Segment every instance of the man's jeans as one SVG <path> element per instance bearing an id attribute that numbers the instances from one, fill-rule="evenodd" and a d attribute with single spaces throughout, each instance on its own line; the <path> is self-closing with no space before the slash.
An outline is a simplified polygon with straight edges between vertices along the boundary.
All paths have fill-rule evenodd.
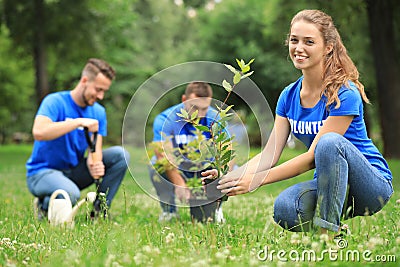
<path id="1" fill-rule="evenodd" d="M 335 232 L 339 230 L 341 217 L 348 218 L 359 216 L 371 215 L 381 210 L 388 201 L 393 192 L 392 182 L 383 177 L 381 173 L 367 161 L 357 148 L 341 135 L 334 133 L 329 133 L 322 136 L 315 149 L 315 163 L 317 175 L 317 179 L 297 184 L 286 189 L 277 198 L 274 205 L 274 219 L 280 226 L 291 231 L 309 231 L 312 225 L 328 229 Z"/>
<path id="2" fill-rule="evenodd" d="M 84 158 L 77 166 L 71 169 L 61 171 L 53 169 L 48 169 L 35 174 L 27 178 L 27 183 L 29 191 L 35 196 L 39 198 L 42 210 L 47 210 L 51 194 L 58 189 L 63 189 L 69 194 L 72 204 L 75 204 L 80 198 L 80 191 L 88 187 L 94 183 L 94 180 L 90 174 L 86 162 L 86 158 Z M 125 175 L 129 160 L 129 154 L 122 147 L 116 146 L 103 150 L 103 162 L 105 166 L 105 174 L 102 178 L 99 188 L 99 192 L 106 193 L 106 198 L 107 206 L 110 207 L 112 201 Z"/>

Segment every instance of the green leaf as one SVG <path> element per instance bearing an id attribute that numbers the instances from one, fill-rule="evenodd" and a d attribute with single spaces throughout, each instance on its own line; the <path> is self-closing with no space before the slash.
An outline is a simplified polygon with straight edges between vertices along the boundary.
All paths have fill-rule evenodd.
<path id="1" fill-rule="evenodd" d="M 229 70 L 235 74 L 239 71 L 237 70 L 232 66 L 227 64 L 224 64 Z"/>
<path id="2" fill-rule="evenodd" d="M 247 78 L 248 77 L 254 73 L 254 71 L 251 71 L 251 72 L 244 74 L 246 75 L 241 76 L 241 79 Z"/>
<path id="3" fill-rule="evenodd" d="M 235 74 L 233 80 L 234 84 L 236 84 L 240 82 L 241 78 L 241 74 L 240 73 L 236 73 L 238 74 Z"/>
<path id="4" fill-rule="evenodd" d="M 236 59 L 236 61 L 238 65 L 240 68 L 241 70 L 243 66 L 242 64 L 242 61 L 241 61 L 238 59 Z"/>
<path id="5" fill-rule="evenodd" d="M 223 151 L 230 147 L 230 144 L 226 144 L 228 145 L 223 145 L 222 147 L 222 151 Z"/>
<path id="6" fill-rule="evenodd" d="M 226 91 L 231 92 L 232 90 L 232 85 L 224 79 L 222 84 Z"/>
<path id="7" fill-rule="evenodd" d="M 184 115 L 184 118 L 189 118 L 189 116 L 188 112 L 184 109 L 183 108 L 180 110 L 182 115 Z"/>
<path id="8" fill-rule="evenodd" d="M 191 121 L 192 120 L 196 119 L 198 114 L 198 110 L 196 110 L 192 113 L 191 117 Z"/>
<path id="9" fill-rule="evenodd" d="M 199 130 L 205 132 L 209 132 L 210 130 L 207 126 L 201 125 L 195 125 L 194 127 Z"/>
<path id="10" fill-rule="evenodd" d="M 230 105 L 223 111 L 226 113 L 235 105 Z"/>
<path id="11" fill-rule="evenodd" d="M 184 118 L 186 118 L 183 114 L 179 113 L 177 113 L 177 116 Z"/>
<path id="12" fill-rule="evenodd" d="M 231 114 L 227 114 L 218 121 L 221 127 L 222 128 L 224 129 L 225 127 L 226 129 L 227 123 L 231 118 L 229 117 L 233 114 L 229 113 Z"/>
<path id="13" fill-rule="evenodd" d="M 245 68 L 242 69 L 242 73 L 245 73 L 249 71 L 250 70 L 250 66 L 247 65 L 243 67 Z"/>
<path id="14" fill-rule="evenodd" d="M 215 146 L 210 145 L 208 146 L 207 147 L 207 148 L 212 157 L 216 157 L 217 153 L 217 152 L 214 147 Z"/>
<path id="15" fill-rule="evenodd" d="M 207 163 L 203 164 L 202 169 L 206 169 L 212 166 L 213 165 L 209 162 L 205 162 Z"/>
<path id="16" fill-rule="evenodd" d="M 222 161 L 229 159 L 229 161 L 230 161 L 232 153 L 232 150 L 229 150 L 227 151 L 222 155 L 221 160 Z"/>
<path id="17" fill-rule="evenodd" d="M 222 133 L 218 135 L 217 140 L 216 138 L 215 142 L 218 143 L 225 139 L 226 138 L 226 134 L 227 133 L 223 132 Z"/>
<path id="18" fill-rule="evenodd" d="M 229 161 L 230 163 L 235 157 L 233 154 L 232 156 L 223 160 L 222 159 L 220 163 L 221 165 L 222 166 L 227 166 L 229 165 Z"/>
<path id="19" fill-rule="evenodd" d="M 226 165 L 222 168 L 221 172 L 222 170 L 223 175 L 224 175 L 228 172 L 229 168 L 230 167 Z"/>

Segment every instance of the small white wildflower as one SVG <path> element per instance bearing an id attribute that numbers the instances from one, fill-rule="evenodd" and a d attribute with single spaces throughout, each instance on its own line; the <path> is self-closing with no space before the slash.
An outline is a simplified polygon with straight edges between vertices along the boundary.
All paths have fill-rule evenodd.
<path id="1" fill-rule="evenodd" d="M 301 243 L 305 245 L 309 245 L 311 242 L 311 240 L 309 236 L 303 236 L 301 240 Z"/>
<path id="2" fill-rule="evenodd" d="M 112 265 L 112 267 L 122 267 L 122 265 L 121 265 L 117 262 L 113 262 Z"/>
<path id="3" fill-rule="evenodd" d="M 226 259 L 226 257 L 223 253 L 218 251 L 218 252 L 215 253 L 215 257 L 218 259 Z"/>
<path id="4" fill-rule="evenodd" d="M 1 242 L 4 243 L 8 243 L 12 240 L 9 238 L 2 238 Z"/>
<path id="5" fill-rule="evenodd" d="M 249 263 L 250 266 L 259 266 L 260 263 L 258 259 L 253 257 L 251 257 Z"/>
<path id="6" fill-rule="evenodd" d="M 209 262 L 208 264 L 207 260 L 203 259 L 201 260 L 200 260 L 191 264 L 190 266 L 193 267 L 207 267 L 209 266 Z"/>
<path id="7" fill-rule="evenodd" d="M 132 263 L 131 259 L 131 255 L 130 255 L 127 253 L 125 253 L 122 258 L 123 259 L 121 259 L 123 263 L 124 263 L 128 266 L 133 265 L 130 263 Z"/>
<path id="8" fill-rule="evenodd" d="M 396 244 L 400 245 L 400 237 L 397 237 L 396 240 Z"/>
<path id="9" fill-rule="evenodd" d="M 384 245 L 384 239 L 380 237 L 371 237 L 369 241 L 368 240 L 366 244 L 368 248 L 372 250 L 373 249 L 377 246 L 382 245 Z"/>
<path id="10" fill-rule="evenodd" d="M 321 234 L 320 237 L 320 241 L 323 242 L 328 242 L 329 241 L 329 237 L 328 234 Z"/>
<path id="11" fill-rule="evenodd" d="M 296 233 L 292 234 L 290 242 L 292 243 L 290 244 L 300 244 L 301 240 L 300 242 L 300 235 Z"/>
<path id="12" fill-rule="evenodd" d="M 113 263 L 116 257 L 115 255 L 111 254 L 109 254 L 106 259 L 105 264 L 106 267 L 108 267 L 112 266 Z"/>
<path id="13" fill-rule="evenodd" d="M 136 254 L 133 258 L 136 264 L 136 265 L 140 265 L 146 262 L 147 261 L 147 257 L 143 254 L 139 252 L 139 253 Z"/>
<path id="14" fill-rule="evenodd" d="M 311 243 L 311 248 L 316 251 L 321 247 L 319 243 L 314 241 L 314 242 Z"/>
<path id="15" fill-rule="evenodd" d="M 229 255 L 228 257 L 230 261 L 235 261 L 236 260 L 236 256 L 234 255 Z"/>
<path id="16" fill-rule="evenodd" d="M 175 237 L 174 233 L 168 233 L 168 235 L 166 237 L 166 243 L 168 244 L 174 242 L 175 238 Z"/>
<path id="17" fill-rule="evenodd" d="M 148 245 L 147 245 L 142 248 L 143 252 L 150 253 L 152 252 L 152 248 Z"/>

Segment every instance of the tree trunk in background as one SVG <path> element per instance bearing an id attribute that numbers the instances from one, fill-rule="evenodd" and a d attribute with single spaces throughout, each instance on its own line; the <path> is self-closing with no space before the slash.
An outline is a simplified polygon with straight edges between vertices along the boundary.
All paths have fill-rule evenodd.
<path id="1" fill-rule="evenodd" d="M 399 117 L 400 113 L 400 103 L 399 99 L 400 85 L 400 71 L 395 39 L 393 12 L 397 0 L 366 0 L 368 15 L 372 48 L 375 64 L 378 93 L 379 115 L 381 126 L 384 145 L 383 152 L 386 158 L 400 158 L 400 121 Z"/>
<path id="2" fill-rule="evenodd" d="M 42 100 L 49 92 L 48 78 L 47 67 L 46 46 L 45 41 L 45 19 L 44 4 L 44 0 L 34 0 L 34 8 L 35 16 L 34 18 L 35 22 L 33 34 L 33 45 L 32 43 L 33 52 L 34 64 L 36 80 L 35 86 L 36 98 L 37 106 L 39 106 Z"/>

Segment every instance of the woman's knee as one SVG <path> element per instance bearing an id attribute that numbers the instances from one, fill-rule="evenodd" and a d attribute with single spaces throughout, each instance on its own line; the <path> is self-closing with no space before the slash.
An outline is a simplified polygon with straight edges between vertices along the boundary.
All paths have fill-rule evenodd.
<path id="1" fill-rule="evenodd" d="M 326 154 L 326 152 L 332 150 L 330 149 L 335 149 L 336 145 L 344 138 L 342 135 L 332 132 L 330 132 L 321 136 L 321 138 L 319 139 L 315 149 L 315 153 L 316 155 L 321 154 Z"/>
<path id="2" fill-rule="evenodd" d="M 297 213 L 294 201 L 289 199 L 288 199 L 287 195 L 285 195 L 283 191 L 276 199 L 274 203 L 274 207 L 273 218 L 275 222 L 283 228 L 288 229 L 292 228 L 295 224 L 294 220 L 293 218 L 297 217 Z"/>
<path id="3" fill-rule="evenodd" d="M 309 231 L 311 223 L 315 211 L 316 197 L 316 192 L 311 186 L 312 181 L 309 182 L 301 183 L 288 188 L 279 195 L 276 199 L 274 205 L 274 218 L 275 222 L 281 226 L 281 227 L 290 231 Z"/>

